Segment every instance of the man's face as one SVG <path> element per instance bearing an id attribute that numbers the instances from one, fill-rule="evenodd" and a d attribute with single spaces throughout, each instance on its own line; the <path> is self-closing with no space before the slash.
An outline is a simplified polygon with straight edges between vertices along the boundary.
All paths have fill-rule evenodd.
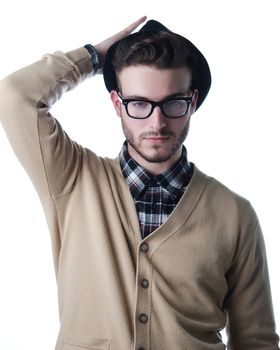
<path id="1" fill-rule="evenodd" d="M 171 119 L 167 117 L 162 113 L 160 108 L 156 106 L 150 117 L 143 119 L 134 119 L 128 116 L 125 108 L 119 98 L 116 91 L 111 91 L 111 97 L 117 113 L 121 118 L 123 130 L 128 144 L 128 150 L 130 154 L 137 162 L 155 173 L 164 171 L 171 167 L 180 157 L 182 149 L 182 145 L 188 133 L 191 114 L 195 111 L 197 96 L 197 90 L 195 92 L 187 114 L 183 117 Z M 146 99 L 157 102 L 172 97 L 184 97 L 191 96 L 193 92 L 189 89 L 191 82 L 191 72 L 186 68 L 159 69 L 152 66 L 137 65 L 124 68 L 118 75 L 118 79 L 122 98 L 127 99 L 131 98 Z"/>

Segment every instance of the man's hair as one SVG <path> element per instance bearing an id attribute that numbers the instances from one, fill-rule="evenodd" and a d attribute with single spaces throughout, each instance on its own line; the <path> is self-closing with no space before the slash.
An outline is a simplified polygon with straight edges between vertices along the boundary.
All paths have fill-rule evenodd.
<path id="1" fill-rule="evenodd" d="M 191 71 L 192 77 L 191 89 L 196 89 L 196 59 L 190 52 L 188 49 L 184 38 L 169 32 L 144 32 L 142 33 L 138 33 L 137 37 L 129 36 L 120 41 L 115 50 L 112 62 L 113 67 L 117 73 L 126 67 L 136 65 L 150 65 L 160 69 L 177 68 L 187 67 Z"/>

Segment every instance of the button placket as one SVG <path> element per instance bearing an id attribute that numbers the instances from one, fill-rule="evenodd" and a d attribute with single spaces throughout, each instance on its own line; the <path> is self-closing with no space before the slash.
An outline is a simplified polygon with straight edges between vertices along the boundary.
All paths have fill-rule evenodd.
<path id="1" fill-rule="evenodd" d="M 138 280 L 137 287 L 137 299 L 135 313 L 135 350 L 144 350 L 149 348 L 149 332 L 150 328 L 149 324 L 150 320 L 150 293 L 147 292 L 150 284 L 149 280 L 151 264 L 150 265 L 149 257 L 150 245 L 145 241 L 138 246 L 138 257 L 137 280 Z"/>

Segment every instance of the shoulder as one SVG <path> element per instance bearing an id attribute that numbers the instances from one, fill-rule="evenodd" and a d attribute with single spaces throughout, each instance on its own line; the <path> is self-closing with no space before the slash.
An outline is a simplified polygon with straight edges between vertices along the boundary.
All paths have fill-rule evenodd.
<path id="1" fill-rule="evenodd" d="M 229 218 L 234 217 L 244 221 L 249 220 L 257 221 L 257 217 L 254 209 L 251 203 L 248 199 L 237 193 L 215 178 L 211 176 L 207 175 L 194 166 L 194 173 L 193 178 L 205 183 L 203 193 L 201 197 L 201 200 L 209 212 L 214 211 Z"/>
<path id="2" fill-rule="evenodd" d="M 84 172 L 88 172 L 100 182 L 106 181 L 121 182 L 125 182 L 122 174 L 118 157 L 114 158 L 110 158 L 97 155 L 96 153 L 84 147 L 83 152 L 83 168 Z"/>
<path id="3" fill-rule="evenodd" d="M 262 232 L 257 215 L 250 201 L 239 194 L 233 191 L 221 182 L 214 178 L 205 174 L 196 167 L 193 177 L 199 179 L 205 183 L 199 200 L 196 207 L 196 217 L 199 222 L 205 222 L 205 225 L 209 228 L 212 233 L 216 232 L 217 237 L 219 237 L 219 247 L 221 247 L 230 254 L 233 254 L 232 260 L 238 259 L 242 252 L 253 244 L 263 241 Z"/>

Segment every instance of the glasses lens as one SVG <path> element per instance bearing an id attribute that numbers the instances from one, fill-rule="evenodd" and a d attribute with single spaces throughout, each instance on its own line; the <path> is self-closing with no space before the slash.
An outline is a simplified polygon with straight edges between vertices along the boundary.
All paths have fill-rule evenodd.
<path id="1" fill-rule="evenodd" d="M 127 105 L 128 114 L 133 117 L 136 118 L 146 118 L 149 114 L 151 111 L 152 107 L 151 103 L 144 101 L 129 101 Z"/>
<path id="2" fill-rule="evenodd" d="M 184 116 L 187 112 L 188 108 L 188 104 L 187 101 L 177 99 L 179 100 L 170 100 L 163 104 L 163 109 L 165 114 L 171 117 L 177 117 Z"/>

